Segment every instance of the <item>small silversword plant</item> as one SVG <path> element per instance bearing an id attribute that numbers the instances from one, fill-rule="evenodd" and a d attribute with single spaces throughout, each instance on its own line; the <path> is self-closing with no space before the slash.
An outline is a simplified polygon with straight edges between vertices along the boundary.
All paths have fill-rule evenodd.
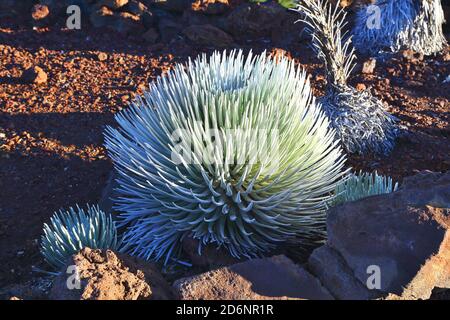
<path id="1" fill-rule="evenodd" d="M 398 183 L 394 184 L 392 178 L 378 175 L 377 172 L 371 173 L 362 173 L 360 170 L 359 174 L 351 174 L 344 179 L 342 183 L 338 184 L 335 191 L 336 197 L 333 201 L 333 206 L 336 205 L 351 201 L 355 201 L 370 196 L 384 194 L 396 191 L 398 187 Z"/>
<path id="2" fill-rule="evenodd" d="M 110 249 L 115 250 L 119 248 L 119 243 L 117 235 L 116 227 L 111 215 L 105 213 L 97 206 L 88 206 L 86 211 L 79 207 L 74 208 L 70 207 L 68 211 L 62 210 L 52 216 L 49 224 L 44 224 L 44 233 L 41 239 L 41 252 L 47 262 L 56 269 L 60 269 L 66 263 L 68 258 L 82 249 L 86 247 L 94 249 Z"/>

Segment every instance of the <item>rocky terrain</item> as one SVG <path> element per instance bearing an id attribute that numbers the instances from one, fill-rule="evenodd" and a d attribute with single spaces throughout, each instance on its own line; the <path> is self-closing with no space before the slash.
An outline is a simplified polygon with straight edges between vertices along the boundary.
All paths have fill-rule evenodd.
<path id="1" fill-rule="evenodd" d="M 28 298 L 43 298 L 71 300 L 135 300 L 140 299 L 225 300 L 310 299 L 323 300 L 346 299 L 357 300 L 378 299 L 399 300 L 445 298 L 450 288 L 450 174 L 424 172 L 404 180 L 402 188 L 391 194 L 375 196 L 342 205 L 331 210 L 327 223 L 329 235 L 327 243 L 313 251 L 307 262 L 300 265 L 281 255 L 241 262 L 221 261 L 207 252 L 203 254 L 224 266 L 206 272 L 170 281 L 160 271 L 159 267 L 151 263 L 107 250 L 93 250 L 85 248 L 71 258 L 58 276 L 49 278 L 41 278 L 39 282 L 5 288 L 2 293 L 5 297 Z M 76 265 L 79 277 L 79 287 L 68 289 L 67 282 L 75 281 L 69 267 Z M 379 270 L 381 277 L 373 283 L 374 289 L 370 285 L 373 266 Z M 38 286 L 47 283 L 43 288 Z"/>
<path id="2" fill-rule="evenodd" d="M 135 1 L 131 0 L 27 1 L 2 0 L 0 4 L 0 191 L 0 298 L 108 299 L 265 299 L 269 298 L 286 299 L 427 299 L 447 296 L 443 288 L 449 288 L 448 221 L 450 198 L 450 164 L 450 48 L 436 56 L 426 57 L 407 51 L 373 60 L 361 55 L 351 83 L 360 89 L 369 89 L 386 104 L 387 110 L 396 116 L 404 130 L 390 156 L 350 156 L 347 164 L 355 168 L 389 175 L 401 183 L 401 189 L 393 194 L 373 197 L 333 209 L 328 218 L 329 239 L 326 245 L 315 250 L 306 262 L 284 252 L 260 260 L 236 261 L 212 250 L 199 257 L 193 253 L 197 245 L 188 241 L 183 244 L 195 267 L 170 269 L 125 257 L 115 253 L 84 249 L 68 263 L 82 266 L 82 289 L 67 293 L 59 284 L 66 279 L 41 273 L 48 268 L 39 253 L 39 241 L 43 224 L 59 208 L 78 203 L 97 203 L 104 198 L 111 172 L 111 165 L 103 146 L 103 126 L 113 123 L 113 115 L 125 107 L 155 79 L 178 63 L 204 52 L 209 53 L 216 49 L 232 48 L 287 55 L 305 68 L 311 76 L 315 94 L 322 95 L 326 79 L 321 65 L 312 53 L 302 25 L 293 23 L 298 16 L 273 2 L 258 4 L 235 0 L 199 0 Z M 68 2 L 79 4 L 82 11 L 81 30 L 69 30 L 66 26 Z M 382 273 L 381 289 L 368 290 L 366 285 L 368 265 L 379 265 Z M 278 286 L 268 285 L 267 278 L 282 273 Z M 100 280 L 99 273 L 107 275 Z M 102 290 L 113 286 L 115 290 Z"/>

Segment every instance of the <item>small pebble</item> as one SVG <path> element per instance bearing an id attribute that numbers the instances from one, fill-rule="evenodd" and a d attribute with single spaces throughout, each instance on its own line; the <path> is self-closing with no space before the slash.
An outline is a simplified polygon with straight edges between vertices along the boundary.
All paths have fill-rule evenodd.
<path id="1" fill-rule="evenodd" d="M 356 86 L 356 88 L 358 91 L 362 91 L 366 90 L 366 85 L 362 83 L 358 83 Z"/>
<path id="2" fill-rule="evenodd" d="M 373 73 L 376 66 L 376 64 L 377 60 L 375 58 L 371 58 L 363 63 L 362 72 L 364 74 L 371 74 Z"/>
<path id="3" fill-rule="evenodd" d="M 108 58 L 107 54 L 103 52 L 100 52 L 97 56 L 99 61 L 106 61 Z"/>
<path id="4" fill-rule="evenodd" d="M 35 66 L 24 71 L 22 78 L 25 82 L 30 83 L 34 83 L 38 85 L 44 84 L 48 82 L 48 77 L 46 73 L 41 67 L 37 66 Z"/>

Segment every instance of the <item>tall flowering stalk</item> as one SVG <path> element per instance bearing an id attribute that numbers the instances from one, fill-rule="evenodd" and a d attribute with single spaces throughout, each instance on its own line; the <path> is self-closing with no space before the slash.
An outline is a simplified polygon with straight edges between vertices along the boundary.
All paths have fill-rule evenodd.
<path id="1" fill-rule="evenodd" d="M 337 134 L 347 152 L 362 154 L 368 152 L 387 154 L 392 150 L 397 132 L 395 118 L 385 111 L 382 102 L 375 98 L 367 91 L 358 91 L 348 84 L 348 79 L 355 66 L 355 55 L 351 37 L 344 31 L 347 24 L 345 10 L 324 0 L 302 0 L 296 10 L 301 14 L 300 20 L 308 25 L 308 30 L 312 36 L 312 48 L 324 63 L 327 77 L 327 87 L 325 96 L 320 99 L 323 108 L 331 122 L 331 126 L 336 130 Z"/>

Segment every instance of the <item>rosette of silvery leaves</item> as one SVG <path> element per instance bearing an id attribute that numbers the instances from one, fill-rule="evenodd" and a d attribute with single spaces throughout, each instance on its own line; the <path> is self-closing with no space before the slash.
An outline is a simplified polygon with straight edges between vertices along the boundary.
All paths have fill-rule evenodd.
<path id="1" fill-rule="evenodd" d="M 98 205 L 87 205 L 86 210 L 78 206 L 72 207 L 67 210 L 61 210 L 52 216 L 49 224 L 44 224 L 44 233 L 41 238 L 41 252 L 47 262 L 56 269 L 62 268 L 67 262 L 68 258 L 82 249 L 88 247 L 92 249 L 106 249 L 117 250 L 120 246 L 120 240 L 117 234 L 115 223 L 111 215 L 106 213 L 100 209 Z"/>
<path id="2" fill-rule="evenodd" d="M 241 51 L 224 52 L 209 56 L 203 55 L 184 65 L 180 64 L 151 84 L 149 90 L 129 107 L 116 115 L 117 127 L 108 127 L 105 136 L 106 147 L 117 171 L 117 195 L 114 199 L 121 223 L 125 228 L 123 239 L 124 251 L 146 259 L 172 261 L 178 257 L 184 238 L 191 237 L 198 240 L 201 247 L 208 244 L 226 248 L 234 257 L 256 257 L 288 241 L 294 241 L 301 247 L 322 241 L 326 233 L 325 226 L 327 205 L 332 198 L 337 184 L 345 174 L 343 168 L 345 157 L 326 116 L 315 102 L 305 72 L 286 57 L 271 58 L 264 55 L 245 54 Z M 276 133 L 274 137 L 255 141 L 254 131 Z M 211 129 L 215 132 L 214 137 L 209 136 Z"/>

